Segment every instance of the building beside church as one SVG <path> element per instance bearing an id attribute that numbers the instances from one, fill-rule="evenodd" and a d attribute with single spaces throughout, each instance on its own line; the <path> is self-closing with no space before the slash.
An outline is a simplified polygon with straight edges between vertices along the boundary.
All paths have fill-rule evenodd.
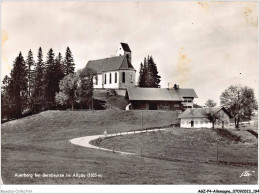
<path id="1" fill-rule="evenodd" d="M 195 93 L 194 89 L 188 88 L 180 88 L 176 85 L 175 88 L 149 88 L 131 87 L 127 88 L 126 96 L 126 100 L 127 98 L 131 104 L 131 108 L 133 109 L 156 110 L 184 110 L 189 107 L 192 108 L 193 106 L 193 99 L 198 97 L 196 93 Z"/>
<path id="2" fill-rule="evenodd" d="M 132 53 L 127 43 L 120 43 L 120 44 L 116 53 L 116 56 L 111 57 L 102 59 L 92 60 L 88 61 L 86 67 L 96 70 L 97 74 L 93 81 L 94 81 L 94 86 L 92 86 L 96 89 L 125 89 L 128 87 L 135 86 L 135 81 L 136 71 L 133 66 L 131 62 L 132 57 Z"/>

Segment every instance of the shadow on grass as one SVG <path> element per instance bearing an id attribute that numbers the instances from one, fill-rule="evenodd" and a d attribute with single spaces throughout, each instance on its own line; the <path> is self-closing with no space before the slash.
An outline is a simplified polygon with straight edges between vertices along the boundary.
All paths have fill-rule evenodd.
<path id="1" fill-rule="evenodd" d="M 216 133 L 217 131 L 217 134 L 228 139 L 232 141 L 241 142 L 242 142 L 241 137 L 235 134 L 234 134 L 228 130 L 223 128 L 214 128 L 216 129 L 211 129 L 214 130 Z"/>
<path id="2" fill-rule="evenodd" d="M 258 139 L 258 133 L 250 129 L 246 130 L 253 135 Z"/>

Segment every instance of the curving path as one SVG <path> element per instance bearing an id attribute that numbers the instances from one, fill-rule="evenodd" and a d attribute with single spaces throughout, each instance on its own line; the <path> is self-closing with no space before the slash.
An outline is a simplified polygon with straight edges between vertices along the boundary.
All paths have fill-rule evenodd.
<path id="1" fill-rule="evenodd" d="M 135 134 L 142 133 L 150 132 L 161 131 L 166 130 L 164 129 L 149 129 L 151 130 L 134 131 L 118 133 L 104 135 L 98 135 L 88 136 L 76 138 L 69 140 L 70 143 L 81 146 L 89 148 L 91 148 L 106 151 L 108 151 L 116 153 L 132 155 L 137 155 L 136 153 L 124 152 L 114 150 L 105 148 L 98 147 L 90 144 L 90 141 L 94 140 L 99 138 L 112 137 L 123 135 Z"/>

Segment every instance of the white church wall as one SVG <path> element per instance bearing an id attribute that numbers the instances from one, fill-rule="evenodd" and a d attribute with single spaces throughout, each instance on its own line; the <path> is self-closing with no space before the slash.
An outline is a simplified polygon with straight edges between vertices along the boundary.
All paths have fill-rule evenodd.
<path id="1" fill-rule="evenodd" d="M 93 79 L 93 87 L 96 88 L 102 88 L 102 74 L 97 74 L 97 75 L 98 80 L 97 81 L 95 76 Z"/>
<path id="2" fill-rule="evenodd" d="M 121 43 L 117 50 L 116 55 L 117 56 L 123 56 L 124 55 L 124 51 L 121 45 Z"/>
<path id="3" fill-rule="evenodd" d="M 103 73 L 103 84 L 104 88 L 119 88 L 119 72 L 117 71 L 111 71 Z M 110 74 L 111 76 L 111 83 L 110 80 Z M 106 78 L 106 83 L 105 80 L 105 76 Z"/>

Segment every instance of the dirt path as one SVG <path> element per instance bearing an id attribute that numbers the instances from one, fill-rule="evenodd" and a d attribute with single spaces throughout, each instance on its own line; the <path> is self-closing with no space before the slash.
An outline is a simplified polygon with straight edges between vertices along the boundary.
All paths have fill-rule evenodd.
<path id="1" fill-rule="evenodd" d="M 120 133 L 108 134 L 106 136 L 102 134 L 103 135 L 98 135 L 88 136 L 76 138 L 69 140 L 70 143 L 81 146 L 89 148 L 91 148 L 106 151 L 108 151 L 116 153 L 132 155 L 136 155 L 138 154 L 127 152 L 123 152 L 109 149 L 95 146 L 90 144 L 90 141 L 100 138 L 109 137 L 113 137 L 122 135 L 126 135 L 142 133 L 150 132 L 161 131 L 166 130 L 164 129 L 149 129 L 151 130 L 133 131 Z"/>

